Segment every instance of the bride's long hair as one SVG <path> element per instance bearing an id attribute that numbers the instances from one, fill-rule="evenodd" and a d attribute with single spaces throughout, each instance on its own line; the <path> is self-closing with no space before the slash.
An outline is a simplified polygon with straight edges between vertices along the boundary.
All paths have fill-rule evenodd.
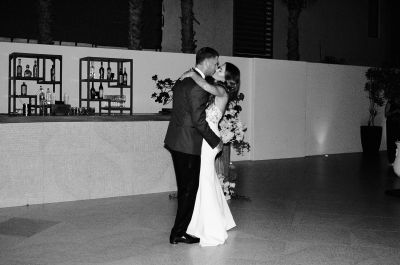
<path id="1" fill-rule="evenodd" d="M 237 67 L 233 64 L 229 62 L 225 62 L 225 81 L 218 81 L 211 77 L 206 77 L 207 81 L 212 84 L 216 84 L 222 86 L 226 91 L 228 95 L 229 100 L 236 97 L 240 87 L 240 71 L 238 67 Z M 215 96 L 211 94 L 208 102 L 207 105 L 211 104 L 214 100 Z"/>

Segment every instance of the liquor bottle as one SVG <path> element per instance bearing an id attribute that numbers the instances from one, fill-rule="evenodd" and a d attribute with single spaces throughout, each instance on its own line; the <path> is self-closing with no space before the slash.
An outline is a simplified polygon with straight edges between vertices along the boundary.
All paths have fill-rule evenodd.
<path id="1" fill-rule="evenodd" d="M 127 75 L 126 68 L 124 68 L 123 79 L 123 84 L 126 85 L 127 85 Z"/>
<path id="2" fill-rule="evenodd" d="M 107 79 L 110 80 L 111 78 L 111 72 L 110 61 L 108 61 L 107 74 Z"/>
<path id="3" fill-rule="evenodd" d="M 27 95 L 27 86 L 25 82 L 23 82 L 21 86 L 21 95 L 23 96 Z"/>
<path id="4" fill-rule="evenodd" d="M 89 75 L 90 79 L 94 79 L 95 78 L 95 74 L 93 62 L 90 62 L 90 74 Z"/>
<path id="5" fill-rule="evenodd" d="M 118 75 L 118 82 L 119 84 L 123 84 L 123 76 L 122 67 L 120 67 Z"/>
<path id="6" fill-rule="evenodd" d="M 103 99 L 103 95 L 104 91 L 103 92 L 103 87 L 102 83 L 100 83 L 99 90 L 99 99 Z"/>
<path id="7" fill-rule="evenodd" d="M 38 78 L 39 76 L 38 65 L 37 60 L 35 60 L 33 68 L 33 77 Z"/>
<path id="8" fill-rule="evenodd" d="M 32 73 L 30 69 L 28 68 L 30 68 L 29 65 L 26 65 L 26 70 L 24 72 L 24 77 L 31 77 L 32 75 Z"/>
<path id="9" fill-rule="evenodd" d="M 55 81 L 55 65 L 53 64 L 50 71 L 51 81 Z"/>
<path id="10" fill-rule="evenodd" d="M 51 103 L 51 97 L 52 99 L 50 88 L 47 88 L 46 94 L 45 98 L 46 96 L 45 102 L 46 100 L 45 104 L 47 105 L 50 105 Z"/>
<path id="11" fill-rule="evenodd" d="M 51 99 L 50 97 L 50 103 L 54 105 L 55 103 L 55 92 L 53 88 L 53 93 L 52 91 L 50 95 Z"/>
<path id="12" fill-rule="evenodd" d="M 99 69 L 99 77 L 100 79 L 104 79 L 104 71 L 103 62 L 101 62 L 101 67 Z"/>
<path id="13" fill-rule="evenodd" d="M 43 89 L 41 85 L 40 88 L 40 92 L 38 97 L 39 97 L 40 110 L 40 114 L 43 115 L 44 115 L 44 111 L 45 99 L 45 94 Z"/>
<path id="14" fill-rule="evenodd" d="M 17 77 L 22 77 L 22 72 L 21 59 L 18 59 L 17 74 L 16 73 Z"/>
<path id="15" fill-rule="evenodd" d="M 96 92 L 94 86 L 94 82 L 92 82 L 92 86 L 90 90 L 90 97 L 91 99 L 95 99 L 96 95 Z"/>

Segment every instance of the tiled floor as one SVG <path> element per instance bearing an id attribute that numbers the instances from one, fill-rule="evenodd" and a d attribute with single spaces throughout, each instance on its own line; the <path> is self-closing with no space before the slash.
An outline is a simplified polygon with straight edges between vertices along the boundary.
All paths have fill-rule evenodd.
<path id="1" fill-rule="evenodd" d="M 262 264 L 287 265 L 298 264 L 311 265 L 315 264 L 344 265 L 348 264 L 379 265 L 400 265 L 400 198 L 387 197 L 384 193 L 386 188 L 400 187 L 400 178 L 394 176 L 383 152 L 379 158 L 367 159 L 360 154 L 348 154 L 303 158 L 235 163 L 238 178 L 237 183 L 240 194 L 250 196 L 252 201 L 230 200 L 230 206 L 238 227 L 229 232 L 227 244 L 217 247 L 203 248 L 197 245 L 170 245 L 168 241 L 169 231 L 173 222 L 177 200 L 169 200 L 167 193 L 41 205 L 0 209 L 0 265 L 128 264 L 183 264 L 227 264 L 231 265 Z"/>

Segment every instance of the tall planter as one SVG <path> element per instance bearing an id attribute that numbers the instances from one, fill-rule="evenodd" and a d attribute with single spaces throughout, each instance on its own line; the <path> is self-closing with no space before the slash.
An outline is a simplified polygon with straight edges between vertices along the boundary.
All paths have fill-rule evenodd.
<path id="1" fill-rule="evenodd" d="M 378 154 L 380 147 L 382 135 L 382 126 L 360 126 L 361 138 L 361 142 L 363 150 L 363 153 L 367 155 L 373 155 Z"/>

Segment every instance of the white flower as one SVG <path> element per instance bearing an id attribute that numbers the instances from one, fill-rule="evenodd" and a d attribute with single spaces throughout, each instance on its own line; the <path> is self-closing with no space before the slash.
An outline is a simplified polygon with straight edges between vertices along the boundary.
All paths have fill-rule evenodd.
<path id="1" fill-rule="evenodd" d="M 236 184 L 234 183 L 230 183 L 229 186 L 231 188 L 235 188 Z"/>
<path id="2" fill-rule="evenodd" d="M 223 143 L 227 143 L 231 141 L 235 135 L 233 132 L 229 131 L 223 131 L 225 132 L 221 133 Z"/>
<path id="3" fill-rule="evenodd" d="M 225 199 L 228 200 L 232 199 L 231 198 L 231 196 L 229 195 L 225 195 Z"/>

